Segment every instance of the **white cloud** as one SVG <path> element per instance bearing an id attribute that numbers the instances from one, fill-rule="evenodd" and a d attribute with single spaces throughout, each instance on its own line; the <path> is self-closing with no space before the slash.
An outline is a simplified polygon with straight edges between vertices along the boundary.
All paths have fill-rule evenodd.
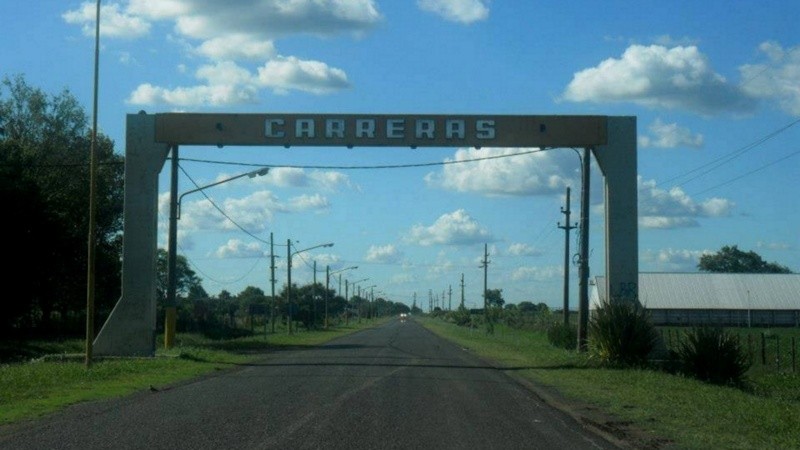
<path id="1" fill-rule="evenodd" d="M 341 172 L 333 171 L 325 171 L 315 170 L 307 173 L 304 169 L 279 167 L 270 169 L 269 176 L 258 178 L 258 183 L 270 184 L 281 187 L 290 187 L 299 188 L 311 186 L 329 191 L 335 191 L 342 187 L 353 187 L 349 177 Z"/>
<path id="2" fill-rule="evenodd" d="M 330 207 L 330 203 L 327 198 L 319 194 L 315 194 L 311 195 L 307 194 L 302 195 L 291 198 L 288 203 L 286 209 L 290 211 L 307 211 L 311 210 L 316 211 L 328 209 Z"/>
<path id="3" fill-rule="evenodd" d="M 260 86 L 271 88 L 277 93 L 285 93 L 290 90 L 297 90 L 317 94 L 325 94 L 351 87 L 343 70 L 330 67 L 323 62 L 310 60 L 301 60 L 293 56 L 287 57 L 280 56 L 269 61 L 262 67 L 258 69 L 258 82 Z"/>
<path id="4" fill-rule="evenodd" d="M 575 155 L 564 151 L 545 151 L 537 153 L 485 160 L 463 164 L 446 164 L 439 173 L 429 173 L 425 178 L 428 185 L 459 192 L 476 192 L 487 196 L 506 195 L 547 195 L 563 192 L 566 186 L 577 183 L 576 179 L 579 162 Z M 531 150 L 514 148 L 490 148 L 474 149 L 457 149 L 453 158 L 445 161 L 460 161 L 472 159 L 515 154 Z"/>
<path id="5" fill-rule="evenodd" d="M 791 250 L 795 248 L 792 245 L 784 242 L 766 242 L 758 241 L 756 244 L 756 248 L 762 249 L 773 250 Z"/>
<path id="6" fill-rule="evenodd" d="M 145 83 L 138 86 L 130 95 L 126 102 L 132 105 L 168 105 L 185 107 L 186 106 L 199 106 L 210 105 L 214 106 L 237 105 L 255 102 L 255 91 L 246 87 L 240 87 L 229 85 L 200 85 L 188 87 L 180 87 L 171 89 L 155 86 Z"/>
<path id="7" fill-rule="evenodd" d="M 640 176 L 638 180 L 639 212 L 639 223 L 642 228 L 671 228 L 700 226 L 696 218 L 707 217 L 724 217 L 729 216 L 731 211 L 736 205 L 728 199 L 714 197 L 699 203 L 692 199 L 679 187 L 674 187 L 668 190 L 657 188 L 655 180 L 644 181 Z"/>
<path id="8" fill-rule="evenodd" d="M 283 202 L 273 193 L 269 191 L 257 191 L 249 195 L 241 198 L 227 198 L 222 201 L 214 201 L 224 212 L 241 226 L 251 232 L 260 232 L 266 230 L 266 224 L 272 221 L 275 213 L 286 213 L 310 211 L 329 208 L 328 200 L 323 197 L 316 195 L 305 195 L 292 198 L 287 202 Z M 238 228 L 221 214 L 207 198 L 191 202 L 183 202 L 181 209 L 180 228 L 184 230 L 233 230 Z M 160 209 L 162 216 L 168 204 L 169 193 L 160 195 Z"/>
<path id="9" fill-rule="evenodd" d="M 405 273 L 399 273 L 391 276 L 389 280 L 389 284 L 398 285 L 416 283 L 417 279 L 413 274 Z"/>
<path id="10" fill-rule="evenodd" d="M 476 221 L 463 208 L 450 213 L 442 215 L 431 226 L 417 225 L 413 226 L 406 238 L 408 242 L 424 246 L 439 244 L 444 245 L 456 245 L 480 243 L 494 240 L 490 232 Z"/>
<path id="11" fill-rule="evenodd" d="M 564 99 L 576 102 L 631 102 L 651 107 L 684 109 L 703 114 L 713 114 L 725 112 L 740 113 L 752 112 L 756 105 L 755 100 L 737 87 L 730 84 L 720 75 L 714 72 L 706 56 L 694 46 L 680 46 L 669 48 L 658 45 L 645 46 L 633 45 L 626 49 L 620 59 L 610 58 L 602 62 L 598 66 L 577 72 L 563 94 Z"/>
<path id="12" fill-rule="evenodd" d="M 490 13 L 488 6 L 490 0 L 418 0 L 417 3 L 420 9 L 437 14 L 447 20 L 460 23 L 467 24 L 487 19 Z"/>
<path id="13" fill-rule="evenodd" d="M 768 61 L 762 64 L 744 65 L 739 68 L 743 80 L 742 89 L 754 97 L 776 101 L 783 110 L 795 116 L 800 116 L 800 45 L 786 49 L 776 42 L 763 42 L 758 49 L 767 57 Z"/>
<path id="14" fill-rule="evenodd" d="M 702 134 L 694 134 L 687 128 L 678 126 L 677 123 L 664 123 L 660 119 L 656 119 L 648 128 L 650 135 L 639 135 L 639 146 L 643 148 L 653 147 L 658 148 L 667 148 L 684 147 L 699 148 L 704 145 L 704 138 Z"/>
<path id="15" fill-rule="evenodd" d="M 384 263 L 394 263 L 399 261 L 403 254 L 392 244 L 386 244 L 388 245 L 381 246 L 371 245 L 364 259 L 369 262 Z"/>
<path id="16" fill-rule="evenodd" d="M 115 38 L 135 38 L 143 36 L 149 33 L 151 25 L 144 19 L 120 10 L 120 4 L 111 4 L 101 5 L 100 26 L 100 36 Z M 96 2 L 84 2 L 78 9 L 65 12 L 62 17 L 67 24 L 81 25 L 83 35 L 95 37 Z"/>
<path id="17" fill-rule="evenodd" d="M 272 38 L 295 34 L 331 35 L 338 33 L 356 33 L 366 31 L 377 25 L 383 19 L 373 0 L 240 0 L 234 2 L 220 2 L 216 0 L 160 0 L 156 2 L 148 0 L 131 0 L 128 12 L 153 20 L 174 21 L 176 30 L 185 37 L 204 40 L 220 36 L 243 33 L 264 38 Z"/>
<path id="18" fill-rule="evenodd" d="M 561 277 L 563 278 L 563 267 L 559 266 L 548 266 L 544 267 L 534 266 L 530 266 L 526 267 L 519 267 L 514 270 L 511 275 L 511 279 L 514 281 L 545 281 Z"/>
<path id="19" fill-rule="evenodd" d="M 515 256 L 542 256 L 543 252 L 525 243 L 512 243 L 508 249 L 508 254 Z"/>
<path id="20" fill-rule="evenodd" d="M 214 0 L 164 0 L 158 1 L 132 0 L 127 3 L 113 3 L 102 7 L 101 31 L 104 36 L 134 38 L 150 33 L 152 24 L 161 23 L 172 24 L 176 35 L 168 35 L 165 40 L 178 43 L 189 59 L 199 55 L 213 61 L 214 65 L 201 65 L 194 74 L 201 82 L 195 85 L 167 86 L 143 82 L 128 96 L 127 103 L 135 105 L 208 106 L 225 106 L 255 103 L 262 89 L 270 89 L 280 94 L 296 91 L 318 94 L 327 94 L 351 87 L 345 71 L 320 61 L 300 59 L 294 56 L 279 56 L 275 47 L 275 39 L 291 35 L 304 34 L 327 36 L 343 33 L 360 34 L 376 26 L 383 19 L 373 0 L 242 0 L 235 2 L 221 2 Z M 94 2 L 84 2 L 80 8 L 63 13 L 66 23 L 81 25 L 85 34 L 93 34 Z M 237 66 L 239 61 L 261 64 L 247 67 Z"/>
<path id="21" fill-rule="evenodd" d="M 233 60 L 255 60 L 262 61 L 275 55 L 276 51 L 273 42 L 268 40 L 260 40 L 259 38 L 240 33 L 235 34 L 220 36 L 204 41 L 196 50 L 200 54 L 214 60 L 220 61 Z"/>
<path id="22" fill-rule="evenodd" d="M 690 272 L 697 271 L 697 265 L 702 255 L 712 253 L 710 250 L 698 250 L 676 249 L 668 248 L 656 251 L 646 250 L 642 255 L 642 262 L 653 268 L 648 270 L 672 272 Z"/>
<path id="23" fill-rule="evenodd" d="M 225 245 L 221 246 L 214 252 L 214 256 L 221 259 L 234 258 L 257 258 L 262 257 L 266 254 L 261 248 L 260 243 L 245 243 L 238 239 L 230 239 Z"/>

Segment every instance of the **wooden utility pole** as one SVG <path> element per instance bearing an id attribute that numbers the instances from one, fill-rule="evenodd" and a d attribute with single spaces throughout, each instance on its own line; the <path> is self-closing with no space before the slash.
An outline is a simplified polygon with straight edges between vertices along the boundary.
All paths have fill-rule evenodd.
<path id="1" fill-rule="evenodd" d="M 488 265 L 491 263 L 488 259 L 488 244 L 485 244 L 484 258 L 480 267 L 484 269 L 484 287 L 483 291 L 484 303 L 484 314 L 488 316 L 487 314 L 488 310 Z"/>
<path id="2" fill-rule="evenodd" d="M 590 168 L 591 148 L 584 148 L 582 159 L 582 178 L 581 201 L 580 234 L 579 297 L 578 350 L 583 351 L 588 351 L 588 320 L 589 308 L 588 293 L 589 271 L 589 228 Z"/>
<path id="3" fill-rule="evenodd" d="M 464 293 L 465 286 L 464 279 L 464 275 L 462 272 L 461 277 L 461 281 L 460 285 L 461 289 L 461 298 L 460 307 L 464 309 L 464 304 L 465 300 Z"/>
<path id="4" fill-rule="evenodd" d="M 564 262 L 563 311 L 563 319 L 564 325 L 569 325 L 569 279 L 570 249 L 569 240 L 570 230 L 577 228 L 577 223 L 573 225 L 570 225 L 570 204 L 571 192 L 570 187 L 566 187 L 566 208 L 562 207 L 561 211 L 565 216 L 565 225 L 562 226 L 559 221 L 558 228 L 565 229 L 565 245 Z"/>

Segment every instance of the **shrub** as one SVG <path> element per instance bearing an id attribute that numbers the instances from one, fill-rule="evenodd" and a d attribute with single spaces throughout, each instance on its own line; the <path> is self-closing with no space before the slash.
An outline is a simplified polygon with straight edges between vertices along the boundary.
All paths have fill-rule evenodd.
<path id="1" fill-rule="evenodd" d="M 617 301 L 611 302 L 605 301 L 593 313 L 589 322 L 589 343 L 592 356 L 598 358 L 601 363 L 615 365 L 635 365 L 644 363 L 657 342 L 657 334 L 646 309 L 637 302 L 627 301 Z"/>
<path id="2" fill-rule="evenodd" d="M 449 313 L 449 317 L 452 322 L 459 326 L 471 326 L 471 315 L 468 309 L 462 306 L 456 310 Z"/>
<path id="3" fill-rule="evenodd" d="M 685 373 L 701 380 L 717 384 L 737 384 L 741 382 L 745 373 L 749 367 L 748 360 L 735 335 L 717 327 L 697 327 L 688 332 L 685 339 L 678 346 L 676 354 L 682 369 Z"/>
<path id="4" fill-rule="evenodd" d="M 548 327 L 547 332 L 548 340 L 552 346 L 566 349 L 575 350 L 577 345 L 577 328 L 573 325 L 564 324 L 562 321 L 558 323 L 553 323 Z"/>

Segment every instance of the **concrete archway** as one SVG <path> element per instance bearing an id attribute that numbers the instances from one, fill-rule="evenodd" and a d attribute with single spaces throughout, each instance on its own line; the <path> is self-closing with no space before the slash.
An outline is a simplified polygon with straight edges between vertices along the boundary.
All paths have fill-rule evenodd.
<path id="1" fill-rule="evenodd" d="M 93 346 L 95 355 L 140 356 L 154 354 L 156 329 L 156 266 L 158 199 L 158 177 L 171 147 L 183 145 L 249 146 L 442 147 L 590 147 L 604 176 L 605 201 L 606 291 L 614 299 L 637 299 L 638 274 L 637 152 L 636 117 L 583 116 L 554 116 L 331 114 L 205 114 L 175 113 L 150 115 L 143 112 L 126 116 L 126 151 L 122 295 L 98 335 Z"/>

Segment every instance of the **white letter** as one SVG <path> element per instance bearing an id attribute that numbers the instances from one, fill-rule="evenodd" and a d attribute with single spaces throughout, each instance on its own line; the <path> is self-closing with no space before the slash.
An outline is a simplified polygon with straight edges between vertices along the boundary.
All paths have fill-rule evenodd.
<path id="1" fill-rule="evenodd" d="M 300 138 L 304 137 L 311 138 L 315 137 L 314 123 L 314 119 L 298 119 L 295 124 L 295 137 Z"/>
<path id="2" fill-rule="evenodd" d="M 422 139 L 424 136 L 428 139 L 434 139 L 435 125 L 433 120 L 426 119 L 416 120 L 415 127 L 415 139 Z"/>
<path id="3" fill-rule="evenodd" d="M 446 138 L 451 139 L 456 138 L 461 139 L 465 138 L 465 120 L 446 120 Z"/>
<path id="4" fill-rule="evenodd" d="M 326 119 L 326 124 L 325 137 L 328 138 L 338 137 L 343 139 L 345 130 L 345 124 L 344 120 L 338 119 Z"/>
<path id="5" fill-rule="evenodd" d="M 265 124 L 265 137 L 272 138 L 281 138 L 285 137 L 284 131 L 280 130 L 277 131 L 272 127 L 277 126 L 284 126 L 284 119 L 266 119 Z"/>
<path id="6" fill-rule="evenodd" d="M 394 139 L 400 139 L 404 138 L 405 125 L 405 121 L 401 119 L 388 119 L 387 122 L 387 128 L 386 132 L 387 138 Z"/>
<path id="7" fill-rule="evenodd" d="M 495 120 L 477 120 L 476 124 L 476 128 L 477 132 L 476 137 L 479 139 L 495 139 Z"/>
<path id="8" fill-rule="evenodd" d="M 375 120 L 371 119 L 356 119 L 356 131 L 355 138 L 375 138 L 375 131 L 376 127 Z"/>

